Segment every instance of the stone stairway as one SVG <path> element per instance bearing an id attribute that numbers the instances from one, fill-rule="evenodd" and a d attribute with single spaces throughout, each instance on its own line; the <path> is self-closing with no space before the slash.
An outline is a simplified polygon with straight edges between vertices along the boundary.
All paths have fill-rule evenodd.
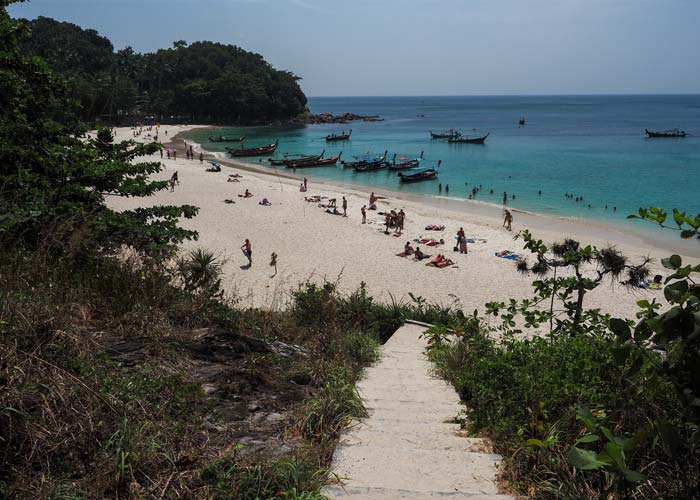
<path id="1" fill-rule="evenodd" d="M 334 455 L 332 467 L 342 484 L 326 487 L 324 493 L 332 499 L 397 500 L 431 500 L 435 499 L 470 500 L 513 500 L 512 496 L 500 494 L 496 482 L 496 466 L 501 457 L 490 452 L 488 443 L 481 439 L 465 437 L 458 424 L 451 423 L 460 410 L 459 397 L 450 385 L 430 375 L 430 364 L 424 356 L 425 340 L 420 338 L 426 327 L 415 324 L 406 324 L 398 330 L 383 347 L 383 356 L 378 364 L 368 369 L 358 388 L 369 414 L 368 418 L 350 427 L 343 435 Z"/>

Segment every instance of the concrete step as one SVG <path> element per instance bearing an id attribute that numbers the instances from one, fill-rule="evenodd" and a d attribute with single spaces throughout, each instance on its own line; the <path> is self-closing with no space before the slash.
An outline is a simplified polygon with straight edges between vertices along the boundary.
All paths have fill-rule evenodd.
<path id="1" fill-rule="evenodd" d="M 432 431 L 427 433 L 421 428 L 374 429 L 369 425 L 361 424 L 342 435 L 340 445 L 364 447 L 401 448 L 405 449 L 418 448 L 430 450 L 452 451 L 466 453 L 491 453 L 491 448 L 487 441 L 481 438 L 465 437 L 457 427 L 453 428 L 436 428 Z"/>
<path id="2" fill-rule="evenodd" d="M 404 489 L 371 488 L 367 487 L 351 487 L 331 486 L 324 488 L 323 493 L 332 499 L 392 500 L 513 500 L 512 496 L 495 494 L 484 494 L 478 493 L 472 494 L 456 492 L 433 492 L 415 491 Z"/>
<path id="3" fill-rule="evenodd" d="M 497 494 L 498 490 L 495 483 L 497 469 L 495 465 L 502 458 L 498 455 L 483 453 L 466 453 L 461 451 L 441 450 L 428 450 L 416 448 L 384 448 L 380 446 L 339 445 L 334 452 L 333 468 L 341 474 L 340 480 L 349 480 L 351 486 L 396 489 L 405 489 L 417 491 L 458 492 L 473 494 Z"/>

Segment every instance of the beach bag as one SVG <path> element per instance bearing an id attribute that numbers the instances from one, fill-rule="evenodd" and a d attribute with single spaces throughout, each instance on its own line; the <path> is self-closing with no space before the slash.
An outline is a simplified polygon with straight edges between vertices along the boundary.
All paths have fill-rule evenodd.
<path id="1" fill-rule="evenodd" d="M 458 246 L 454 246 L 453 249 L 453 251 L 457 252 L 458 250 Z"/>

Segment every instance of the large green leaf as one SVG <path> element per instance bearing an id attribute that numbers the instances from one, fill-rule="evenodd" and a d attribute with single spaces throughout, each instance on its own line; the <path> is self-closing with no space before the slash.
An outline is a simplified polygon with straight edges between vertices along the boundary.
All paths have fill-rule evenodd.
<path id="1" fill-rule="evenodd" d="M 602 468 L 607 464 L 599 460 L 596 452 L 589 450 L 582 449 L 575 447 L 573 447 L 568 450 L 567 456 L 569 463 L 577 469 L 582 470 L 594 470 Z"/>

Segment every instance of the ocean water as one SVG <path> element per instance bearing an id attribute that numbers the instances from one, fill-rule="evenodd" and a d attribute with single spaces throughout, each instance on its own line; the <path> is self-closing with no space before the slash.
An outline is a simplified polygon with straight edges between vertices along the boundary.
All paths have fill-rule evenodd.
<path id="1" fill-rule="evenodd" d="M 695 214 L 700 213 L 700 95 L 684 96 L 602 96 L 376 97 L 309 98 L 311 112 L 354 113 L 381 116 L 385 121 L 306 126 L 302 128 L 253 127 L 223 129 L 216 134 L 246 135 L 246 147 L 279 141 L 277 158 L 286 152 L 312 154 L 326 150 L 326 157 L 340 153 L 347 161 L 368 152 L 377 156 L 385 151 L 412 158 L 424 152 L 423 168 L 442 162 L 438 180 L 401 185 L 395 172 L 356 173 L 341 166 L 303 169 L 296 172 L 307 177 L 362 184 L 373 188 L 466 198 L 475 186 L 482 186 L 476 200 L 499 204 L 505 190 L 511 207 L 553 215 L 580 217 L 621 223 L 641 206 L 679 207 Z M 435 132 L 455 128 L 467 136 L 490 133 L 485 145 L 455 144 L 430 138 L 429 129 Z M 662 130 L 679 127 L 692 135 L 682 139 L 646 139 L 643 129 Z M 202 144 L 206 150 L 224 152 L 224 146 L 239 147 L 235 144 L 209 143 L 209 130 L 194 130 L 187 137 Z M 351 141 L 326 143 L 324 135 L 353 129 Z M 584 198 L 579 203 L 565 197 L 565 192 Z M 518 127 L 519 116 L 526 117 L 526 125 Z M 258 164 L 258 158 L 242 160 Z"/>

